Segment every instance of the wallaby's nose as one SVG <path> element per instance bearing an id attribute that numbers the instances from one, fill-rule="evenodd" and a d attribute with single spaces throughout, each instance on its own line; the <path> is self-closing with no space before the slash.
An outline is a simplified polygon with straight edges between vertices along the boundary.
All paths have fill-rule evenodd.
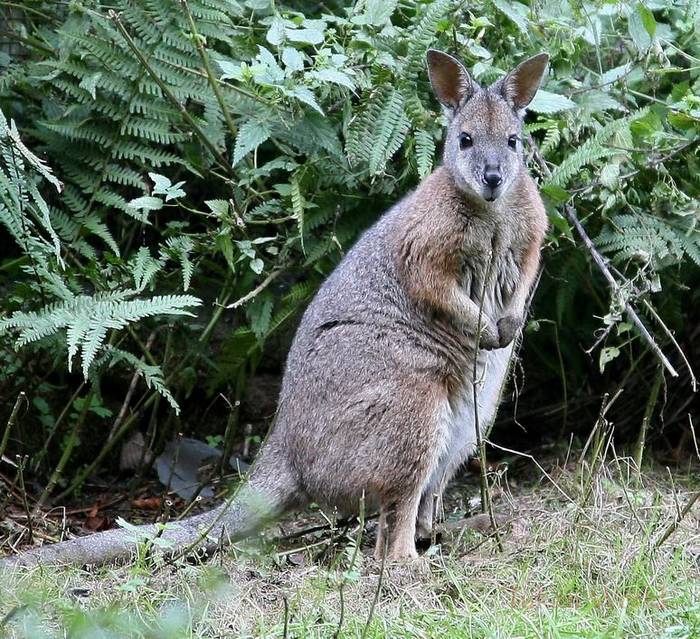
<path id="1" fill-rule="evenodd" d="M 487 185 L 492 189 L 496 188 L 498 186 L 502 183 L 502 179 L 500 169 L 498 166 L 486 165 L 483 176 L 483 182 Z"/>

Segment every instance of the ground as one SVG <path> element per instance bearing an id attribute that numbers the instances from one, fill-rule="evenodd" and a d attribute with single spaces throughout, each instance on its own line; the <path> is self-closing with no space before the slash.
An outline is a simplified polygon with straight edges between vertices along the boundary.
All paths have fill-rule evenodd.
<path id="1" fill-rule="evenodd" d="M 326 522 L 321 515 L 288 520 L 268 533 L 265 539 L 219 555 L 205 564 L 180 562 L 171 565 L 149 557 L 136 558 L 129 565 L 91 570 L 44 568 L 3 575 L 0 585 L 0 635 L 10 637 L 284 637 L 393 638 L 640 637 L 678 639 L 700 637 L 700 500 L 683 512 L 697 490 L 697 468 L 648 469 L 639 477 L 630 459 L 619 457 L 592 463 L 572 456 L 540 465 L 526 458 L 494 474 L 494 509 L 503 527 L 497 540 L 482 517 L 464 519 L 479 492 L 476 478 L 465 478 L 449 488 L 447 521 L 434 543 L 417 561 L 383 565 L 370 558 L 374 521 L 368 520 L 363 531 L 357 523 L 298 534 Z"/>

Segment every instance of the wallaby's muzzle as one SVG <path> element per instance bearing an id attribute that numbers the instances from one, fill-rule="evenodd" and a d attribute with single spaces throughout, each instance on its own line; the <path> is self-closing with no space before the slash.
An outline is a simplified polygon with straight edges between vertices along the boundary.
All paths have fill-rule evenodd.
<path id="1" fill-rule="evenodd" d="M 499 166 L 487 164 L 482 177 L 482 181 L 485 186 L 483 196 L 488 201 L 494 201 L 500 193 L 501 189 L 499 189 L 503 182 L 501 171 Z"/>

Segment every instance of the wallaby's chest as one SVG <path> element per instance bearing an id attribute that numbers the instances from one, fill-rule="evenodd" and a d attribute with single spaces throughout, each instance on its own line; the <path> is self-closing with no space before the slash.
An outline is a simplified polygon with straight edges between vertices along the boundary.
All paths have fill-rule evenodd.
<path id="1" fill-rule="evenodd" d="M 516 254 L 518 249 L 506 238 L 495 233 L 490 242 L 486 240 L 477 244 L 465 244 L 462 262 L 462 285 L 473 301 L 479 305 L 483 304 L 483 310 L 488 314 L 498 317 L 508 304 L 516 288 L 521 275 L 520 268 Z"/>

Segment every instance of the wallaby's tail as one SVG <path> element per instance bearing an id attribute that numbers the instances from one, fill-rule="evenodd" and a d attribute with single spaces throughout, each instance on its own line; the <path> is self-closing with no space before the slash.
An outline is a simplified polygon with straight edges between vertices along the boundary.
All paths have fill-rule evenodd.
<path id="1" fill-rule="evenodd" d="M 199 548 L 213 548 L 240 540 L 253 534 L 284 513 L 303 503 L 296 478 L 290 470 L 285 469 L 286 463 L 272 464 L 262 458 L 255 466 L 248 480 L 237 492 L 235 496 L 213 510 L 168 524 L 160 535 L 158 525 L 145 525 L 107 531 L 43 547 L 0 560 L 0 568 L 5 569 L 17 566 L 53 564 L 98 565 L 131 558 L 138 542 L 159 537 L 152 549 L 171 555 Z"/>

